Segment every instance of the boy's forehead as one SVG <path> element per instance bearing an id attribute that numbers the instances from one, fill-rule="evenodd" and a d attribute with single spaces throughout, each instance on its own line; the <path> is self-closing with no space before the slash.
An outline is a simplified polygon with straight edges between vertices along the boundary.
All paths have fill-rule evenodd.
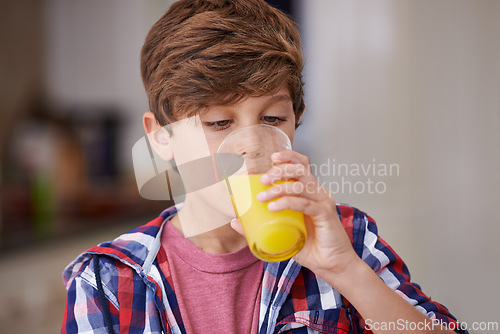
<path id="1" fill-rule="evenodd" d="M 257 95 L 247 95 L 239 97 L 233 101 L 226 103 L 212 103 L 206 106 L 195 111 L 197 115 L 205 116 L 219 112 L 224 111 L 238 110 L 245 105 L 269 105 L 274 103 L 283 102 L 289 102 L 291 105 L 293 102 L 288 88 L 284 87 L 274 93 L 265 94 Z"/>

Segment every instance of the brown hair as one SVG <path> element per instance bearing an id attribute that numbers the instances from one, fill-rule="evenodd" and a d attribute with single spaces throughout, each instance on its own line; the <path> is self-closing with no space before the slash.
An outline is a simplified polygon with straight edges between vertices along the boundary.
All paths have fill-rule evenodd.
<path id="1" fill-rule="evenodd" d="M 260 96 L 276 92 L 285 85 L 289 88 L 297 121 L 304 108 L 302 75 L 303 59 L 300 44 L 300 38 L 293 21 L 283 13 L 267 4 L 264 0 L 182 0 L 173 4 L 170 8 L 152 27 L 147 37 L 141 53 L 141 74 L 149 100 L 150 107 L 160 125 L 166 125 L 189 111 L 196 111 L 211 105 L 222 105 L 236 102 L 247 96 Z"/>

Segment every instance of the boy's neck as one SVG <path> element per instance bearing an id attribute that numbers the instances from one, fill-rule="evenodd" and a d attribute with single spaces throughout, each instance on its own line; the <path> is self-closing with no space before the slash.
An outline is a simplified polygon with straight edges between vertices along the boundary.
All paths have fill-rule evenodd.
<path id="1" fill-rule="evenodd" d="M 230 225 L 230 217 L 224 217 L 218 216 L 217 220 L 226 219 L 227 223 L 210 231 L 188 237 L 186 238 L 197 247 L 205 252 L 213 254 L 223 254 L 235 252 L 241 249 L 247 245 L 246 239 L 232 228 Z M 186 202 L 181 210 L 171 220 L 172 224 L 179 232 L 183 234 L 183 230 L 181 221 L 193 224 L 193 222 L 198 222 L 202 219 L 209 219 L 208 217 L 213 219 L 214 215 L 200 214 L 199 213 L 204 210 L 199 210 L 199 205 L 197 210 L 190 210 L 189 204 Z"/>

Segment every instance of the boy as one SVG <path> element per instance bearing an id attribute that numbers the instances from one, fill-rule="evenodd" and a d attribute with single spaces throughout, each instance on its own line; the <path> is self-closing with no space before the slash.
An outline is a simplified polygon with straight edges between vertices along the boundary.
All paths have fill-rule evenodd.
<path id="1" fill-rule="evenodd" d="M 68 296 L 62 331 L 66 333 L 88 332 L 173 333 L 365 333 L 403 332 L 422 333 L 450 333 L 446 327 L 457 328 L 457 322 L 444 306 L 430 300 L 410 278 L 405 264 L 378 235 L 375 222 L 361 211 L 347 206 L 336 205 L 334 200 L 312 175 L 307 157 L 289 149 L 273 155 L 275 165 L 260 181 L 273 187 L 257 196 L 261 202 L 273 201 L 268 206 L 271 211 L 289 209 L 304 212 L 308 236 L 304 247 L 293 259 L 278 263 L 265 263 L 252 256 L 220 182 L 188 193 L 183 204 L 165 210 L 158 218 L 110 242 L 91 248 L 69 265 L 64 274 Z M 292 139 L 304 109 L 301 72 L 303 64 L 298 33 L 290 19 L 261 0 L 218 1 L 214 0 L 182 0 L 175 3 L 152 28 L 142 49 L 141 70 L 151 109 L 144 117 L 144 126 L 154 150 L 166 160 L 175 159 L 185 185 L 192 184 L 196 174 L 180 168 L 183 164 L 214 153 L 222 140 L 230 131 L 256 124 L 268 124 L 280 128 Z M 278 180 L 291 180 L 295 182 L 275 184 Z M 304 187 L 292 187 L 299 182 Z"/>

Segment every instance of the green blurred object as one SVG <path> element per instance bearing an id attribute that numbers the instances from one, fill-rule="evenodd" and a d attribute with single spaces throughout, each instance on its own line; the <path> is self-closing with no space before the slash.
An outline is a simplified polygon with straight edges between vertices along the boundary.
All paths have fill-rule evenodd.
<path id="1" fill-rule="evenodd" d="M 33 212 L 33 228 L 34 236 L 38 239 L 44 239 L 51 236 L 54 231 L 55 205 L 55 200 L 53 183 L 48 175 L 44 173 L 37 173 L 34 177 L 32 186 Z"/>

